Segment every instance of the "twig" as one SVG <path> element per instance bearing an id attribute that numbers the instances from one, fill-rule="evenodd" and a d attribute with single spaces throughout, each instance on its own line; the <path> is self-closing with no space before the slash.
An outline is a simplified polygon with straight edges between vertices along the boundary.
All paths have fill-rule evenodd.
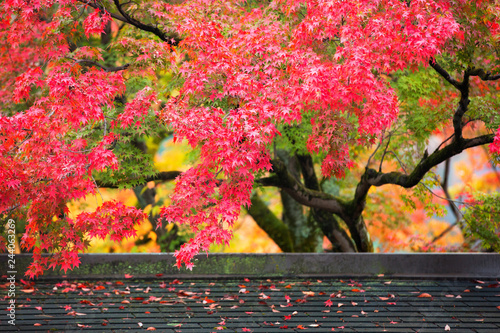
<path id="1" fill-rule="evenodd" d="M 440 143 L 438 147 L 437 147 L 433 153 L 437 152 L 441 146 L 449 140 L 454 137 L 455 134 L 453 133 L 452 135 L 447 138 L 447 139 Z"/>
<path id="2" fill-rule="evenodd" d="M 434 152 L 438 151 L 440 147 L 444 144 L 449 140 L 455 136 L 455 133 L 454 133 L 442 142 L 439 145 L 435 150 Z M 476 121 L 480 119 L 471 119 L 467 121 L 463 126 L 464 127 L 470 123 Z"/>
<path id="3" fill-rule="evenodd" d="M 97 192 L 98 192 L 101 197 L 102 202 L 104 203 L 104 200 L 102 195 L 100 191 L 99 192 L 99 188 L 96 181 L 93 176 L 94 175 L 90 175 L 96 187 Z M 97 203 L 97 200 L 96 201 Z"/>
<path id="4" fill-rule="evenodd" d="M 404 165 L 398 157 L 393 151 L 387 151 L 387 153 L 392 153 L 399 163 L 406 175 L 407 174 L 408 174 Z"/>
<path id="5" fill-rule="evenodd" d="M 376 153 L 380 147 L 384 138 L 383 139 L 383 134 L 382 137 L 378 144 L 376 148 L 370 156 L 365 167 L 366 168 L 368 168 L 371 161 L 371 160 Z"/>
<path id="6" fill-rule="evenodd" d="M 20 206 L 20 204 L 16 204 L 16 205 L 10 207 L 0 213 L 1 214 L 6 214 L 16 209 Z"/>
<path id="7" fill-rule="evenodd" d="M 427 245 L 428 246 L 434 243 L 440 239 L 448 233 L 456 226 L 458 225 L 459 221 L 457 221 L 447 227 L 446 229 L 432 239 Z"/>
<path id="8" fill-rule="evenodd" d="M 33 130 L 26 129 L 22 129 L 22 130 L 31 132 L 23 139 L 23 141 L 16 145 L 7 152 L 9 153 L 14 150 L 18 148 L 25 142 L 31 138 L 33 131 Z"/>
<path id="9" fill-rule="evenodd" d="M 388 147 L 390 143 L 392 135 L 392 132 L 389 133 L 388 141 L 383 153 L 380 163 L 379 168 L 379 172 L 382 172 L 382 166 L 385 156 L 387 152 Z"/>

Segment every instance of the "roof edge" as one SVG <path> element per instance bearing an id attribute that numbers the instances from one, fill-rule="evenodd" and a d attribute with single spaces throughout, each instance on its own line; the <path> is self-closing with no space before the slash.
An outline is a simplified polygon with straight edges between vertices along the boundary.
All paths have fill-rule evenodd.
<path id="1" fill-rule="evenodd" d="M 126 273 L 137 278 L 147 278 L 156 277 L 159 273 L 163 277 L 212 277 L 216 278 L 233 277 L 273 277 L 304 276 L 372 276 L 382 274 L 386 276 L 410 278 L 500 278 L 500 254 L 492 253 L 412 253 L 408 254 L 340 253 L 283 253 L 267 254 L 245 253 L 214 253 L 196 256 L 193 271 L 175 267 L 175 259 L 172 253 L 148 253 L 146 254 L 82 254 L 80 266 L 68 272 L 47 270 L 41 278 L 123 278 Z M 15 270 L 18 275 L 24 274 L 32 259 L 32 254 L 15 254 Z M 0 254 L 0 271 L 7 273 L 14 270 L 8 268 L 8 254 Z"/>
<path id="2" fill-rule="evenodd" d="M 79 267 L 67 272 L 47 270 L 41 278 L 123 278 L 126 273 L 138 278 L 151 278 L 159 274 L 163 277 L 212 277 L 216 278 L 231 277 L 276 277 L 299 276 L 373 276 L 381 274 L 387 276 L 411 278 L 500 278 L 500 254 L 494 253 L 376 253 L 228 253 L 214 253 L 196 256 L 195 265 L 192 271 L 183 268 L 179 270 L 175 265 L 175 259 L 172 253 L 150 253 L 114 254 L 84 254 L 80 255 L 81 263 Z M 31 261 L 31 254 L 15 254 L 16 274 L 24 274 Z M 0 272 L 13 271 L 7 267 L 8 259 L 7 254 L 0 254 Z"/>

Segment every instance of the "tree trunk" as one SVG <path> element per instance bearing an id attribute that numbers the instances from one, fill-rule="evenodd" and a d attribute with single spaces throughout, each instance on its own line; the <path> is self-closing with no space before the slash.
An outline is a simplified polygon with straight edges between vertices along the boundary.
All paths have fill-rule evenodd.
<path id="1" fill-rule="evenodd" d="M 362 216 L 363 215 L 359 215 L 358 217 L 351 220 L 345 221 L 348 226 L 351 236 L 356 245 L 357 252 L 373 252 L 373 244 L 370 237 Z"/>
<path id="2" fill-rule="evenodd" d="M 264 230 L 269 236 L 280 248 L 284 252 L 294 252 L 294 247 L 288 226 L 279 219 L 275 215 L 260 198 L 258 195 L 254 194 L 251 198 L 251 206 L 247 210 L 250 215 L 262 230 Z"/>

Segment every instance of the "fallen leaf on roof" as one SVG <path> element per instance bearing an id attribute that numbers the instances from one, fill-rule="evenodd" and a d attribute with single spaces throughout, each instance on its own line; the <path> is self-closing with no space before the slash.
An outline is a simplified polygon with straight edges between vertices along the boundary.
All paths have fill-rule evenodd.
<path id="1" fill-rule="evenodd" d="M 153 331 L 157 329 L 154 327 L 149 327 L 145 330 L 149 331 Z"/>
<path id="2" fill-rule="evenodd" d="M 446 331 L 451 331 L 451 329 L 449 325 L 446 325 L 444 329 Z"/>
<path id="3" fill-rule="evenodd" d="M 423 298 L 432 298 L 432 295 L 431 295 L 427 293 L 423 293 L 419 295 L 416 297 Z"/>
<path id="4" fill-rule="evenodd" d="M 32 325 L 34 326 L 41 326 L 43 325 L 39 323 L 35 323 L 35 324 Z"/>

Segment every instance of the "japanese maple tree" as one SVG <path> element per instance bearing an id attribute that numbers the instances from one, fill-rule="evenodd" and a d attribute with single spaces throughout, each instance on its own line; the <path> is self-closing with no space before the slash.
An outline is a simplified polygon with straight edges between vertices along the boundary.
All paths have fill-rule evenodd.
<path id="1" fill-rule="evenodd" d="M 500 124 L 495 85 L 486 85 L 481 109 L 471 107 L 476 84 L 498 80 L 499 7 L 492 1 L 437 0 L 403 1 L 392 0 L 314 1 L 275 0 L 271 2 L 222 0 L 146 1 L 6 0 L 0 6 L 0 98 L 1 174 L 0 209 L 3 215 L 24 214 L 27 224 L 21 245 L 35 254 L 29 274 L 33 276 L 58 265 L 65 269 L 78 265 L 77 253 L 86 249 L 88 238 L 110 236 L 117 240 L 134 234 L 133 226 L 148 217 L 139 209 L 108 201 L 95 211 L 70 218 L 67 214 L 67 202 L 98 192 L 100 186 L 136 187 L 149 181 L 177 180 L 170 205 L 163 207 L 155 225 L 170 221 L 187 224 L 196 236 L 175 253 L 179 266 L 193 267 L 192 256 L 214 244 L 228 243 L 232 236 L 231 227 L 244 206 L 277 228 L 283 250 L 296 250 L 287 238 L 288 227 L 272 216 L 253 189 L 256 185 L 278 187 L 296 207 L 308 206 L 312 221 L 340 251 L 372 251 L 373 247 L 362 216 L 370 188 L 390 184 L 411 188 L 420 183 L 433 167 L 468 148 L 487 144 L 494 157 L 500 153 Z M 186 172 L 157 173 L 141 144 L 140 137 L 172 130 L 176 140 L 186 140 L 197 151 L 198 163 Z M 427 93 L 437 95 L 413 104 L 414 96 L 397 84 L 414 74 L 433 72 L 444 88 Z M 356 177 L 354 189 L 347 197 L 329 193 L 315 172 L 315 162 L 320 164 L 323 177 Z M 453 126 L 453 134 L 432 152 L 425 149 L 430 133 L 448 124 Z M 476 121 L 487 123 L 487 132 L 468 139 L 463 135 L 465 126 Z M 355 173 L 360 149 L 373 151 L 361 172 Z M 393 144 L 407 144 L 404 161 L 390 153 Z M 391 160 L 400 162 L 391 168 L 386 165 Z M 41 256 L 44 252 L 56 253 L 52 257 Z M 426 122 L 420 129 L 412 122 Z"/>

